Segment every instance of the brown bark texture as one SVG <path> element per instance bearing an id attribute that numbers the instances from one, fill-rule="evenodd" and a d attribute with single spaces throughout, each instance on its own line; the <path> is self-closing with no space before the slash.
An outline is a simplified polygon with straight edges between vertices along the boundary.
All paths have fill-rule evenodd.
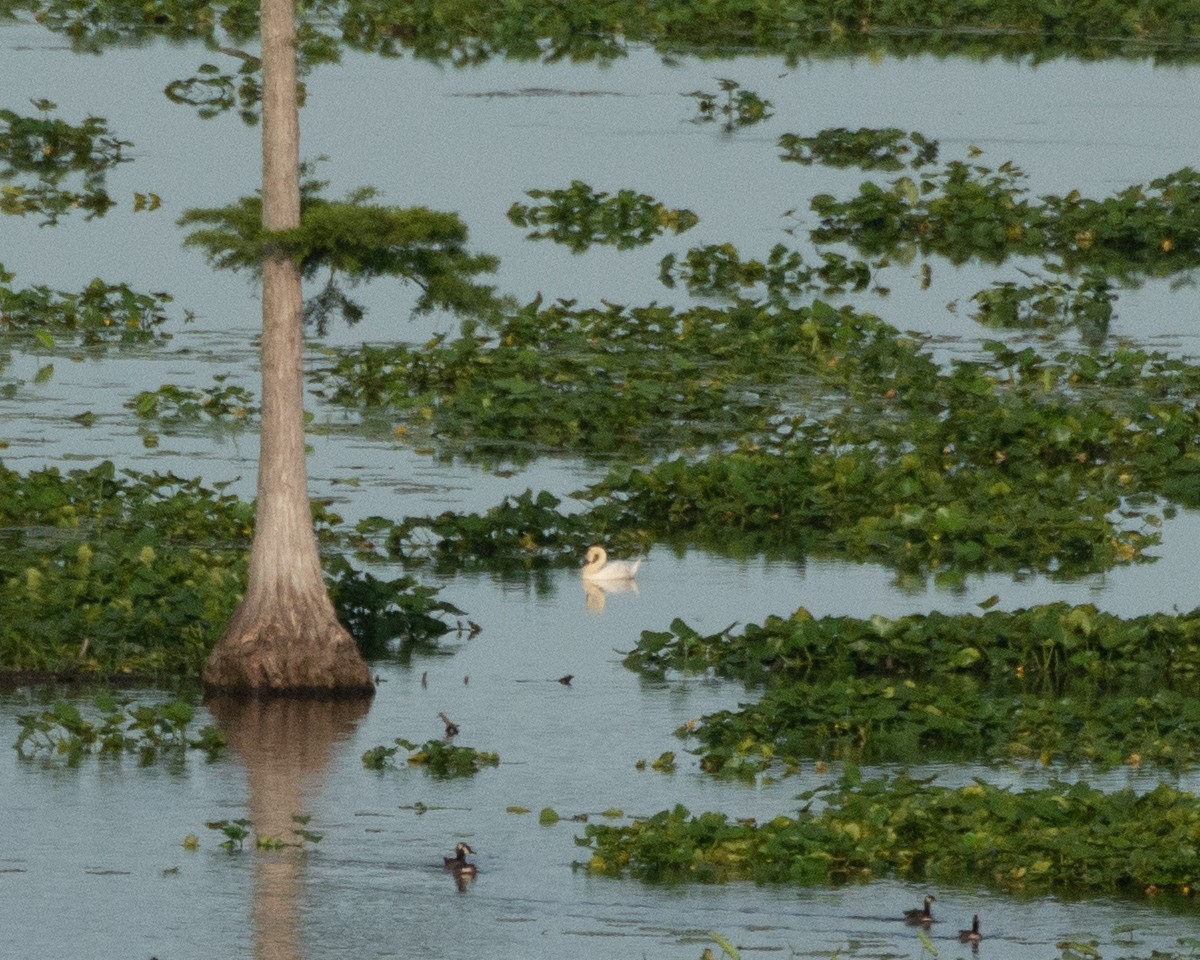
<path id="1" fill-rule="evenodd" d="M 263 265 L 261 365 L 262 393 L 256 523 L 246 592 L 206 665 L 204 681 L 206 689 L 254 694 L 367 695 L 374 691 L 369 671 L 351 637 L 339 623 L 327 592 L 314 535 L 307 483 L 303 401 L 301 276 L 297 264 L 281 250 L 268 250 Z M 262 63 L 263 223 L 268 232 L 300 225 L 298 101 L 296 94 L 296 40 L 294 0 L 262 0 Z"/>

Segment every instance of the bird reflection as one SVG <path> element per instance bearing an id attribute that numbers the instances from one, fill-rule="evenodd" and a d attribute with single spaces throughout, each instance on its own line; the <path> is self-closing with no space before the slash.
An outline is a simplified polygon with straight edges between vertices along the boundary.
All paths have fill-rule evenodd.
<path id="1" fill-rule="evenodd" d="M 606 581 L 585 580 L 581 580 L 585 597 L 585 607 L 590 612 L 597 613 L 604 610 L 608 594 L 630 592 L 636 595 L 640 595 L 636 581 L 631 579 Z"/>
<path id="2" fill-rule="evenodd" d="M 475 880 L 476 874 L 453 873 L 453 877 L 457 891 L 463 894 Z"/>

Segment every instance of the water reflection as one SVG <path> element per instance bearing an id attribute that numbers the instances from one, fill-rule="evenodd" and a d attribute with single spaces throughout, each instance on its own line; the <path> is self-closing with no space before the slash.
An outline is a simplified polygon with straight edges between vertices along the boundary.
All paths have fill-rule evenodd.
<path id="1" fill-rule="evenodd" d="M 249 789 L 250 818 L 257 837 L 290 838 L 297 822 L 292 817 L 304 811 L 306 798 L 319 792 L 323 775 L 336 744 L 350 737 L 369 708 L 369 701 L 357 699 L 335 700 L 277 698 L 214 698 L 206 704 L 244 766 Z M 303 960 L 300 915 L 305 858 L 301 850 L 293 848 L 257 855 L 254 869 L 253 902 L 254 956 L 260 960 Z"/>
<path id="2" fill-rule="evenodd" d="M 592 613 L 598 613 L 604 610 L 608 594 L 631 592 L 636 595 L 640 595 L 636 581 L 630 579 L 628 580 L 595 581 L 589 580 L 582 580 L 586 609 Z"/>

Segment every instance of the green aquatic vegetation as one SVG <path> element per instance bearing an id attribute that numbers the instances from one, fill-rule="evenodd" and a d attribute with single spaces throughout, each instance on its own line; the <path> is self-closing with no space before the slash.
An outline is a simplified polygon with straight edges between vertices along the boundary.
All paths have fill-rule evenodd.
<path id="1" fill-rule="evenodd" d="M 1052 603 L 1007 613 L 993 609 L 977 614 L 914 614 L 893 619 L 877 616 L 866 619 L 843 616 L 815 618 L 803 607 L 788 617 L 769 617 L 761 624 L 748 624 L 740 634 L 729 630 L 702 636 L 677 618 L 668 631 L 646 631 L 624 662 L 629 668 L 659 676 L 667 671 L 709 672 L 750 685 L 766 684 L 778 678 L 821 681 L 845 677 L 885 677 L 896 683 L 908 679 L 931 685 L 954 675 L 968 676 L 985 685 L 1007 684 L 1013 694 L 1023 691 L 1059 695 L 1072 684 L 1086 683 L 1119 693 L 1122 689 L 1185 690 L 1200 676 L 1200 610 L 1185 615 L 1157 613 L 1127 619 L 1084 605 Z"/>
<path id="2" fill-rule="evenodd" d="M 413 577 L 405 576 L 382 580 L 369 572 L 356 570 L 345 558 L 335 555 L 325 560 L 330 593 L 340 621 L 355 639 L 364 656 L 375 659 L 398 651 L 402 663 L 406 658 L 408 648 L 416 644 L 427 644 L 451 630 L 444 617 L 465 616 L 463 611 L 447 601 L 438 599 L 438 588 L 420 585 Z"/>
<path id="3" fill-rule="evenodd" d="M 53 468 L 24 475 L 0 466 L 0 670 L 56 675 L 197 676 L 243 588 L 254 506 L 216 488 L 170 475 L 119 473 L 107 463 L 63 473 Z M 371 650 L 396 637 L 404 641 L 427 640 L 446 631 L 439 617 L 454 610 L 409 580 L 383 582 L 350 566 L 336 551 L 349 548 L 349 533 L 337 531 L 338 518 L 316 503 L 315 518 L 339 612 L 358 641 Z"/>
<path id="4" fill-rule="evenodd" d="M 678 619 L 664 632 L 645 632 L 624 663 L 644 673 L 700 672 L 737 680 L 763 691 L 760 701 L 709 715 L 677 732 L 698 739 L 703 770 L 750 778 L 781 763 L 793 767 L 805 760 L 848 759 L 858 762 L 918 762 L 941 758 L 993 762 L 1023 760 L 1099 766 L 1158 764 L 1178 769 L 1193 764 L 1200 738 L 1200 715 L 1190 695 L 1200 668 L 1200 610 L 1186 615 L 1155 614 L 1125 620 L 1089 607 L 1052 604 L 1007 613 L 992 610 L 980 615 L 913 615 L 897 619 L 814 618 L 801 608 L 791 616 L 703 637 Z"/>
<path id="5" fill-rule="evenodd" d="M 1122 347 L 1097 356 L 1064 352 L 1052 358 L 990 342 L 980 360 L 957 360 L 944 370 L 916 343 L 874 317 L 817 303 L 808 309 L 741 305 L 729 311 L 609 310 L 606 321 L 658 320 L 650 329 L 713 359 L 752 365 L 751 377 L 784 377 L 793 411 L 762 381 L 739 384 L 728 367 L 711 378 L 741 389 L 739 411 L 748 392 L 767 405 L 761 412 L 770 428 L 746 433 L 738 446 L 701 456 L 678 456 L 641 469 L 615 467 L 607 478 L 573 496 L 588 509 L 583 514 L 533 494 L 482 515 L 409 518 L 397 526 L 389 546 L 408 561 L 429 554 L 442 566 L 557 563 L 584 541 L 619 536 L 644 544 L 657 540 L 734 552 L 763 552 L 798 559 L 810 553 L 882 562 L 913 573 L 955 578 L 972 569 L 1037 570 L 1064 577 L 1138 560 L 1158 540 L 1156 495 L 1189 505 L 1200 501 L 1200 454 L 1195 443 L 1197 366 Z M 636 356 L 643 371 L 653 370 L 657 358 L 642 341 Z M 539 320 L 527 343 L 544 343 L 545 313 L 529 312 Z M 535 371 L 554 350 L 543 349 L 522 354 Z M 675 316 L 686 322 L 681 335 L 662 324 Z M 615 330 L 596 341 L 619 343 Z M 526 345 L 513 338 L 504 349 L 519 350 Z M 370 382 L 387 383 L 382 368 Z M 553 411 L 549 391 L 540 408 Z M 477 341 L 459 348 L 476 353 Z"/>
<path id="6" fill-rule="evenodd" d="M 125 404 L 126 408 L 134 410 L 139 418 L 156 420 L 165 425 L 206 419 L 211 421 L 236 422 L 258 413 L 258 407 L 253 405 L 253 393 L 243 387 L 225 383 L 227 375 L 214 375 L 214 386 L 200 390 L 182 388 L 174 384 L 165 384 L 153 391 L 141 391 Z"/>
<path id="7" fill-rule="evenodd" d="M 696 447 L 764 430 L 779 407 L 783 387 L 800 388 L 797 377 L 808 369 L 812 326 L 825 326 L 834 310 L 822 304 L 781 310 L 742 301 L 723 309 L 700 306 L 681 312 L 667 306 L 628 307 L 611 303 L 599 309 L 577 309 L 567 301 L 546 308 L 539 299 L 496 320 L 490 331 L 468 321 L 453 341 L 440 335 L 421 346 L 366 347 L 334 353 L 332 364 L 312 372 L 322 395 L 336 403 L 400 416 L 400 434 L 422 441 L 433 439 L 461 448 L 469 445 L 527 460 L 546 448 L 575 450 L 590 454 L 621 453 L 644 456 L 654 450 Z"/>
<path id="8" fill-rule="evenodd" d="M 574 253 L 581 253 L 594 245 L 611 245 L 622 251 L 647 244 L 668 231 L 678 235 L 698 224 L 698 217 L 690 210 L 668 208 L 651 196 L 626 189 L 614 195 L 594 190 L 589 184 L 576 180 L 566 189 L 533 189 L 526 192 L 531 199 L 546 202 L 533 205 L 516 202 L 507 211 L 508 219 L 517 227 L 530 229 L 527 239 L 548 239 L 566 246 Z"/>
<path id="9" fill-rule="evenodd" d="M 1123 279 L 1174 274 L 1200 266 L 1200 173 L 1187 167 L 1141 185 L 1132 186 L 1101 200 L 1086 199 L 1077 192 L 1030 198 L 1024 172 L 1010 161 L 994 168 L 955 160 L 915 179 L 905 175 L 884 186 L 868 181 L 861 184 L 857 196 L 841 201 L 827 194 L 814 195 L 809 205 L 822 219 L 811 235 L 817 244 L 845 241 L 870 254 L 887 253 L 908 246 L 944 256 L 957 264 L 974 258 L 998 263 L 1015 254 L 1058 258 L 1069 271 L 1099 269 Z"/>
<path id="10" fill-rule="evenodd" d="M 959 263 L 974 257 L 987 261 L 999 261 L 1013 252 L 1046 253 L 1043 233 L 1030 231 L 1038 209 L 1025 195 L 1024 173 L 1008 162 L 996 169 L 955 160 L 932 172 L 921 174 L 918 180 L 903 175 L 884 188 L 870 180 L 861 184 L 857 196 L 842 202 L 825 193 L 811 197 L 810 207 L 822 220 L 810 234 L 816 243 L 848 241 L 867 253 L 878 254 L 894 251 L 905 244 L 917 244 L 923 252 L 937 252 Z"/>
<path id="11" fill-rule="evenodd" d="M 50 115 L 57 109 L 57 105 L 47 100 L 31 101 L 41 113 L 40 117 L 22 116 L 9 109 L 0 108 L 0 160 L 4 165 L 0 170 L 0 178 L 9 179 L 19 171 L 60 175 L 73 171 L 80 171 L 90 176 L 98 175 L 119 163 L 130 161 L 123 153 L 133 143 L 113 137 L 104 119 L 90 116 L 81 124 L 74 125 Z"/>
<path id="12" fill-rule="evenodd" d="M 586 548 L 597 540 L 595 515 L 558 510 L 564 501 L 546 491 L 527 491 L 513 495 L 479 515 L 445 512 L 435 517 L 407 518 L 393 525 L 387 540 L 388 554 L 406 563 L 418 563 L 431 556 L 437 566 L 448 571 L 464 568 L 485 569 L 522 565 L 536 569 L 580 561 Z M 614 542 L 629 543 L 632 539 L 625 535 Z"/>
<path id="13" fill-rule="evenodd" d="M 412 766 L 419 766 L 436 778 L 443 779 L 472 776 L 485 767 L 499 765 L 499 758 L 497 754 L 457 745 L 441 740 L 430 740 L 420 745 L 402 738 L 396 738 L 394 746 L 378 746 L 363 752 L 362 763 L 368 769 L 381 770 L 395 765 L 394 759 L 401 747 L 408 752 L 406 762 Z"/>
<path id="14" fill-rule="evenodd" d="M 1196 879 L 1194 848 L 1200 829 L 1200 799 L 1164 784 L 1140 795 L 1129 789 L 1106 793 L 1084 784 L 1053 783 L 1044 788 L 1015 791 L 982 782 L 951 788 L 903 776 L 864 781 L 853 771 L 839 781 L 802 793 L 803 807 L 793 816 L 779 816 L 768 822 L 732 821 L 720 813 L 691 814 L 681 806 L 626 825 L 589 824 L 580 843 L 592 852 L 586 869 L 597 873 L 632 876 L 647 881 L 725 882 L 742 879 L 805 886 L 860 883 L 893 876 L 916 883 L 979 885 L 1002 892 L 1030 895 L 1141 895 L 1149 887 L 1186 897 Z"/>
<path id="15" fill-rule="evenodd" d="M 650 768 L 656 772 L 665 773 L 673 773 L 677 768 L 675 752 L 667 751 L 650 763 Z"/>
<path id="16" fill-rule="evenodd" d="M 939 148 L 938 141 L 927 138 L 918 132 L 907 133 L 897 128 L 861 128 L 854 132 L 841 127 L 824 129 L 813 136 L 805 137 L 790 133 L 781 135 L 778 141 L 782 160 L 809 165 L 814 163 L 836 167 L 855 167 L 866 170 L 896 171 L 908 166 L 915 168 L 936 162 Z"/>
<path id="17" fill-rule="evenodd" d="M 220 845 L 231 852 L 243 850 L 244 840 L 250 836 L 252 824 L 250 820 L 245 818 L 239 818 L 232 820 L 224 819 L 216 821 L 206 822 L 205 826 L 209 829 L 221 832 L 226 838 Z"/>
<path id="18" fill-rule="evenodd" d="M 744 88 L 736 81 L 726 78 L 718 78 L 718 84 L 721 90 L 719 94 L 698 90 L 684 95 L 696 100 L 697 114 L 692 122 L 701 123 L 719 121 L 726 132 L 753 125 L 771 117 L 771 101 L 763 99 L 755 92 Z"/>
<path id="19" fill-rule="evenodd" d="M 199 118 L 210 119 L 237 107 L 240 118 L 249 126 L 258 123 L 261 97 L 261 60 L 252 55 L 240 55 L 241 63 L 235 74 L 224 72 L 215 65 L 206 63 L 199 66 L 195 75 L 185 79 L 171 81 L 163 91 L 172 102 L 196 107 Z M 298 90 L 304 91 L 301 83 Z"/>
<path id="20" fill-rule="evenodd" d="M 1006 329 L 1043 329 L 1056 330 L 1074 326 L 1080 329 L 1089 344 L 1103 343 L 1113 312 L 1112 305 L 1116 298 L 1112 282 L 1100 270 L 1088 269 L 1074 283 L 1063 277 L 1061 271 L 1050 277 L 1032 277 L 1029 284 L 1019 285 L 1010 281 L 998 281 L 986 290 L 977 292 L 971 299 L 975 305 L 972 317 L 983 326 Z"/>
<path id="21" fill-rule="evenodd" d="M 104 188 L 106 174 L 111 167 L 130 160 L 124 151 L 133 144 L 113 136 L 103 118 L 89 116 L 81 124 L 75 125 L 51 115 L 58 107 L 53 102 L 44 99 L 32 101 L 41 116 L 24 116 L 6 108 L 0 108 L 0 181 L 6 181 L 0 189 L 0 213 L 22 216 L 32 213 L 44 217 L 43 225 L 56 225 L 59 218 L 74 210 L 86 210 L 88 219 L 105 215 L 115 203 Z M 63 182 L 77 175 L 81 181 L 81 189 L 67 188 Z"/>
<path id="22" fill-rule="evenodd" d="M 1188 695 L 1171 690 L 1146 696 L 1131 692 L 1102 696 L 1084 684 L 1058 697 L 980 689 L 966 677 L 934 687 L 909 680 L 897 682 L 882 678 L 845 678 L 824 684 L 802 681 L 772 683 L 757 703 L 708 715 L 688 735 L 696 738 L 703 771 L 730 778 L 753 779 L 761 773 L 793 773 L 807 760 L 846 760 L 869 763 L 974 762 L 989 764 L 1027 761 L 1099 768 L 1152 765 L 1178 770 L 1193 766 L 1200 741 L 1200 718 Z"/>
<path id="23" fill-rule="evenodd" d="M 297 825 L 290 829 L 290 837 L 255 833 L 254 849 L 269 852 L 275 852 L 290 848 L 298 848 L 303 849 L 306 843 L 315 844 L 321 841 L 323 835 L 306 829 L 305 825 L 309 822 L 309 815 L 293 814 L 292 821 Z M 253 822 L 246 818 L 213 820 L 205 823 L 206 827 L 223 835 L 226 839 L 220 843 L 221 847 L 231 852 L 243 851 L 245 842 L 253 832 Z M 193 835 L 188 836 L 194 841 L 193 849 L 199 846 Z M 185 847 L 189 843 L 185 839 Z"/>
<path id="24" fill-rule="evenodd" d="M 190 749 L 203 750 L 211 760 L 225 747 L 224 737 L 215 727 L 206 726 L 194 737 L 188 737 L 188 729 L 194 718 L 194 710 L 187 701 L 177 700 L 159 704 L 144 704 L 119 699 L 106 692 L 94 697 L 93 706 L 100 717 L 88 719 L 75 703 L 62 700 L 39 712 L 18 716 L 20 732 L 13 746 L 22 760 L 40 756 L 62 757 L 74 766 L 86 755 L 113 756 L 136 754 L 143 765 L 149 765 L 165 754 L 176 756 Z"/>
<path id="25" fill-rule="evenodd" d="M 0 466 L 0 526 L 5 547 L 0 556 L 0 661 L 7 670 L 55 673 L 174 675 L 197 675 L 244 582 L 245 560 L 241 555 L 252 518 L 250 505 L 173 476 L 118 474 L 110 463 L 64 474 L 52 469 L 21 475 Z"/>
<path id="26" fill-rule="evenodd" d="M 779 243 L 772 247 L 765 262 L 753 258 L 744 260 L 734 244 L 724 243 L 689 249 L 681 259 L 670 253 L 660 261 L 660 281 L 669 288 L 682 281 L 692 295 L 742 297 L 749 290 L 761 289 L 770 302 L 782 302 L 809 293 L 837 294 L 849 289 L 861 292 L 871 281 L 870 265 L 860 260 L 850 261 L 842 255 L 826 251 L 821 253 L 822 266 L 807 266 L 799 253 Z"/>
<path id="27" fill-rule="evenodd" d="M 95 278 L 79 293 L 55 290 L 43 285 L 20 288 L 11 285 L 16 275 L 0 266 L 0 332 L 36 336 L 43 347 L 53 348 L 57 339 L 65 339 L 85 345 L 144 343 L 168 336 L 159 330 L 168 320 L 166 309 L 174 298 L 164 292 L 139 293 L 123 283 L 115 284 Z M 193 314 L 185 310 L 183 322 L 190 322 Z"/>
<path id="28" fill-rule="evenodd" d="M 497 56 L 534 60 L 609 60 L 623 57 L 629 42 L 651 42 L 664 51 L 698 48 L 721 51 L 752 48 L 782 53 L 793 60 L 812 55 L 841 55 L 881 51 L 1047 58 L 1066 55 L 1088 58 L 1111 56 L 1189 60 L 1195 57 L 1188 43 L 1200 30 L 1200 15 L 1189 5 L 1166 0 L 1148 0 L 1134 8 L 1114 1 L 1053 7 L 1011 3 L 981 6 L 968 0 L 935 0 L 915 10 L 909 3 L 768 0 L 749 6 L 736 0 L 693 0 L 665 5 L 618 2 L 595 4 L 547 4 L 538 0 L 492 0 L 469 4 L 446 0 L 430 0 L 396 9 L 350 0 L 345 3 L 299 4 L 301 61 L 311 64 L 335 58 L 340 44 L 393 57 L 409 50 L 416 57 L 461 65 L 478 64 Z M 12 16 L 27 13 L 49 28 L 67 35 L 78 50 L 91 51 L 152 36 L 204 40 L 215 46 L 229 37 L 237 43 L 251 39 L 257 31 L 258 5 L 242 0 L 164 4 L 118 0 L 99 6 L 61 0 L 3 0 L 0 12 Z"/>

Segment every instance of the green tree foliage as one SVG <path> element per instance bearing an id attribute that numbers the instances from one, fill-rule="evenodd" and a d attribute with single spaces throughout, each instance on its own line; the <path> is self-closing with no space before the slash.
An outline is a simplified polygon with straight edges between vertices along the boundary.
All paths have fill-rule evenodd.
<path id="1" fill-rule="evenodd" d="M 315 321 L 321 330 L 335 309 L 351 324 L 362 317 L 362 308 L 343 293 L 340 280 L 355 284 L 387 275 L 419 286 L 418 311 L 444 308 L 472 314 L 488 313 L 500 305 L 492 287 L 478 284 L 472 278 L 495 271 L 499 259 L 467 250 L 467 227 L 456 214 L 429 210 L 424 207 L 399 208 L 370 203 L 376 192 L 368 187 L 353 192 L 343 201 L 330 200 L 319 195 L 326 183 L 309 179 L 302 185 L 301 227 L 269 233 L 263 227 L 261 196 L 242 197 L 235 203 L 221 208 L 195 208 L 184 211 L 179 225 L 193 228 L 183 244 L 202 249 L 213 266 L 223 269 L 259 271 L 265 250 L 270 246 L 284 249 L 297 261 L 306 280 L 328 270 L 326 288 L 306 306 L 306 318 Z"/>

